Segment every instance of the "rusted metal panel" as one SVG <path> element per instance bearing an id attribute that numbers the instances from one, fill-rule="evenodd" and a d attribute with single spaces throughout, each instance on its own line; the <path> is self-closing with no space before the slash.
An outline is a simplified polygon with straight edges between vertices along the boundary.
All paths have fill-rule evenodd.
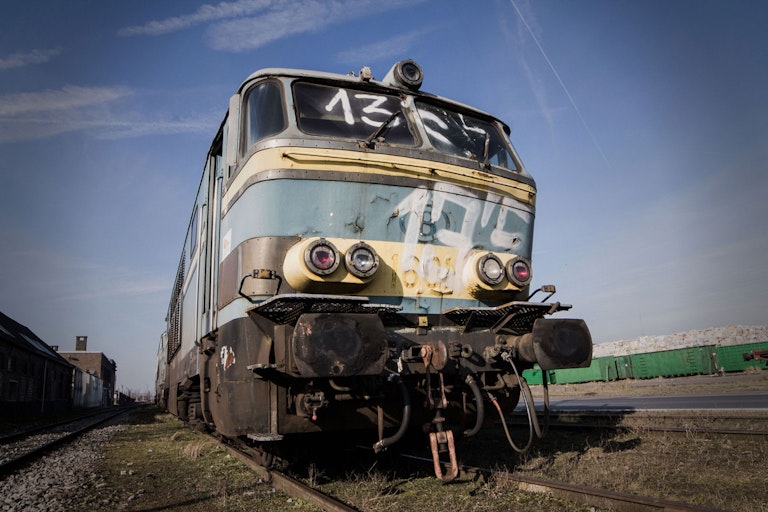
<path id="1" fill-rule="evenodd" d="M 361 314 L 317 314 L 312 313 L 302 315 L 297 321 L 291 342 L 292 348 L 300 374 L 304 377 L 340 377 L 358 375 L 379 375 L 383 371 L 387 353 L 387 336 L 381 320 L 377 315 Z"/>

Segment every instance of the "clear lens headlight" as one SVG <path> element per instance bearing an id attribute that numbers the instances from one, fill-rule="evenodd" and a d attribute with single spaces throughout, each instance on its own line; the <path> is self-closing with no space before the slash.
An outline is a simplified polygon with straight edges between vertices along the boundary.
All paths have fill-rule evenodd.
<path id="1" fill-rule="evenodd" d="M 504 266 L 499 258 L 491 253 L 489 253 L 478 260 L 478 274 L 482 281 L 489 285 L 496 285 L 502 282 L 504 275 Z"/>
<path id="2" fill-rule="evenodd" d="M 532 276 L 530 264 L 528 261 L 522 258 L 511 259 L 507 264 L 506 269 L 508 279 L 517 286 L 522 287 L 530 283 Z"/>
<path id="3" fill-rule="evenodd" d="M 338 251 L 331 243 L 324 239 L 319 239 L 311 244 L 305 251 L 305 262 L 310 270 L 315 274 L 323 276 L 333 273 L 338 267 L 339 263 Z"/>
<path id="4" fill-rule="evenodd" d="M 356 277 L 362 278 L 366 278 L 375 274 L 378 269 L 379 264 L 379 260 L 378 256 L 373 248 L 364 242 L 360 242 L 350 247 L 345 256 L 345 262 L 347 270 Z"/>

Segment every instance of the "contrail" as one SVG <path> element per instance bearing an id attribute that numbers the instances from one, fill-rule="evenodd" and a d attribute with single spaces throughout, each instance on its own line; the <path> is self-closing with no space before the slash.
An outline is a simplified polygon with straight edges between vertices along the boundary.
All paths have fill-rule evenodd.
<path id="1" fill-rule="evenodd" d="M 510 1 L 523 23 L 539 50 L 546 62 L 564 91 L 576 113 L 593 142 L 596 148 L 606 163 L 610 165 L 606 156 L 593 133 L 590 129 L 581 113 L 568 89 L 542 47 L 522 13 L 517 6 L 514 0 Z"/>

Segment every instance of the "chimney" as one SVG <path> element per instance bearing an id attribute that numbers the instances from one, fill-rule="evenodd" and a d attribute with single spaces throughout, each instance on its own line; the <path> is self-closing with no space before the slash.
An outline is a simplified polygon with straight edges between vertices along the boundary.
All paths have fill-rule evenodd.
<path id="1" fill-rule="evenodd" d="M 76 345 L 75 350 L 78 351 L 86 351 L 87 349 L 87 336 L 76 336 Z"/>

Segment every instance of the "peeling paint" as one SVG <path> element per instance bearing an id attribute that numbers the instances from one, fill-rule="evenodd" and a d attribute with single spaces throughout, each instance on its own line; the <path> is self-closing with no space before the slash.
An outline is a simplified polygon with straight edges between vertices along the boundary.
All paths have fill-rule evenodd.
<path id="1" fill-rule="evenodd" d="M 220 358 L 221 366 L 226 370 L 233 365 L 236 361 L 235 353 L 232 347 L 227 346 L 223 346 L 220 350 Z"/>
<path id="2" fill-rule="evenodd" d="M 533 222 L 533 215 L 522 205 L 514 199 L 489 193 L 484 199 L 463 189 L 460 194 L 449 185 L 436 184 L 433 190 L 422 188 L 415 189 L 397 205 L 390 218 L 398 218 L 403 237 L 404 247 L 398 264 L 403 275 L 406 288 L 424 287 L 436 293 L 449 294 L 462 287 L 460 272 L 456 273 L 457 265 L 462 265 L 471 250 L 483 247 L 488 241 L 505 251 L 513 251 L 522 249 L 525 233 L 508 230 L 513 225 L 521 226 L 519 222 L 509 222 L 509 216 L 515 216 L 522 220 L 525 227 Z M 451 257 L 442 262 L 435 253 L 435 244 L 456 248 L 458 252 L 455 261 Z M 484 237 L 480 235 L 482 228 L 488 228 Z M 417 253 L 421 246 L 421 254 Z"/>

